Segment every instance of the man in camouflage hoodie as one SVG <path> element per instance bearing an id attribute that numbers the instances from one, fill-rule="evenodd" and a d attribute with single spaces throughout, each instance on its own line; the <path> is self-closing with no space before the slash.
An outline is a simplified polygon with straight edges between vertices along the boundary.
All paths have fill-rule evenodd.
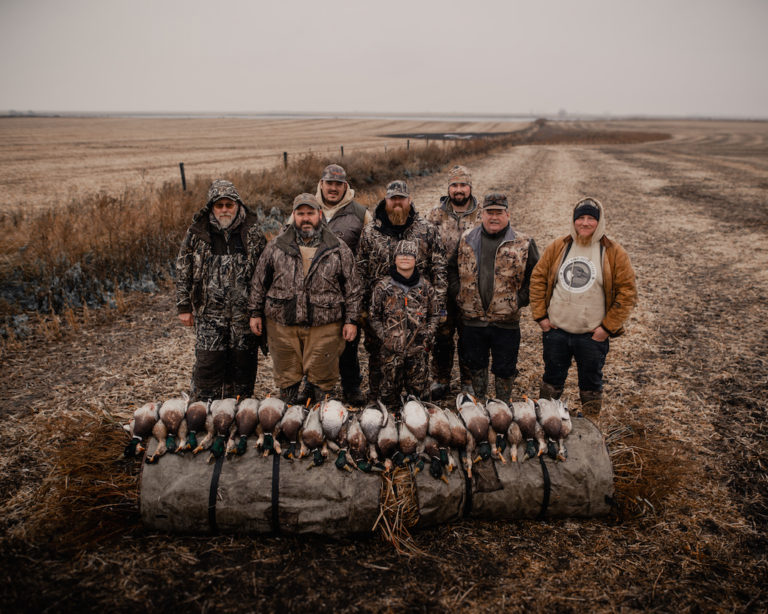
<path id="1" fill-rule="evenodd" d="M 325 220 L 329 228 L 356 254 L 363 228 L 368 223 L 372 221 L 372 216 L 366 207 L 354 200 L 355 192 L 349 185 L 345 168 L 336 164 L 330 164 L 324 169 L 317 187 L 315 197 L 320 202 Z M 339 360 L 339 368 L 344 399 L 353 406 L 364 404 L 365 400 L 360 390 L 361 374 L 358 354 L 360 337 L 359 332 L 354 340 L 346 342 L 345 348 Z M 292 224 L 292 217 L 287 222 Z"/>
<path id="2" fill-rule="evenodd" d="M 253 275 L 249 303 L 251 331 L 260 336 L 266 331 L 273 360 L 275 384 L 280 388 L 283 400 L 296 403 L 303 377 L 307 376 L 315 401 L 332 392 L 339 376 L 338 361 L 346 343 L 356 336 L 362 289 L 351 250 L 322 221 L 321 205 L 312 194 L 302 193 L 295 198 L 293 208 L 293 223 L 267 245 Z"/>
<path id="3" fill-rule="evenodd" d="M 448 194 L 440 198 L 440 203 L 431 210 L 426 219 L 437 227 L 446 255 L 453 254 L 462 235 L 466 230 L 476 227 L 480 222 L 480 208 L 476 199 L 472 192 L 472 177 L 467 167 L 456 165 L 449 172 Z M 469 371 L 462 359 L 462 336 L 460 331 L 461 323 L 457 305 L 449 295 L 446 301 L 446 319 L 437 329 L 432 360 L 432 376 L 434 381 L 431 390 L 431 396 L 433 400 L 441 399 L 448 395 L 455 351 L 454 334 L 458 331 L 460 380 L 464 386 L 472 381 Z"/>
<path id="4" fill-rule="evenodd" d="M 428 392 L 428 374 L 429 353 L 434 337 L 437 321 L 435 293 L 429 281 L 421 276 L 416 266 L 418 247 L 415 241 L 402 240 L 397 244 L 394 254 L 394 264 L 387 275 L 374 286 L 370 308 L 370 326 L 378 338 L 380 345 L 379 361 L 382 373 L 380 393 L 382 401 L 391 409 L 399 408 L 399 396 L 402 391 L 424 399 Z"/>
<path id="5" fill-rule="evenodd" d="M 436 228 L 420 217 L 413 206 L 406 182 L 398 180 L 388 183 L 385 197 L 376 207 L 373 221 L 363 229 L 358 252 L 357 270 L 364 285 L 363 310 L 367 311 L 374 285 L 388 274 L 394 262 L 394 251 L 398 242 L 405 239 L 416 243 L 418 251 L 415 263 L 421 273 L 431 284 L 435 292 L 435 297 L 438 313 L 444 313 L 447 288 L 446 257 Z M 364 344 L 369 355 L 369 396 L 374 399 L 380 396 L 381 366 L 379 362 L 380 341 L 375 332 L 366 324 Z"/>
<path id="6" fill-rule="evenodd" d="M 464 359 L 470 370 L 473 393 L 483 400 L 487 394 L 489 353 L 493 356 L 492 371 L 495 376 L 495 396 L 505 401 L 510 399 L 513 381 L 518 372 L 516 368 L 520 341 L 519 321 L 521 308 L 528 304 L 529 284 L 531 273 L 539 257 L 535 242 L 530 238 L 512 229 L 509 222 L 508 202 L 505 193 L 493 192 L 485 195 L 483 200 L 480 226 L 468 231 L 462 236 L 449 264 L 450 294 L 455 297 L 463 322 L 462 334 Z"/>
<path id="7" fill-rule="evenodd" d="M 251 277 L 265 245 L 265 239 L 257 223 L 257 217 L 243 203 L 232 182 L 218 179 L 209 188 L 207 205 L 196 214 L 181 246 L 176 262 L 176 300 L 179 317 L 184 326 L 195 326 L 195 363 L 193 371 L 191 397 L 195 399 L 216 399 L 224 397 L 252 395 L 257 367 L 257 339 L 249 329 L 247 303 Z"/>

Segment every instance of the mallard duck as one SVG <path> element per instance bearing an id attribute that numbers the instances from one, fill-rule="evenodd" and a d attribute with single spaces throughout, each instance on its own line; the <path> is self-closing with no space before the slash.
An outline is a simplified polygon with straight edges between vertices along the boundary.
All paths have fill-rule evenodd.
<path id="1" fill-rule="evenodd" d="M 382 406 L 382 411 L 384 415 L 384 421 L 378 433 L 377 445 L 380 453 L 380 457 L 384 459 L 384 464 L 387 471 L 391 470 L 393 466 L 393 458 L 398 451 L 398 430 L 396 421 L 384 406 Z"/>
<path id="2" fill-rule="evenodd" d="M 228 445 L 227 439 L 233 435 L 235 426 L 235 418 L 237 411 L 237 399 L 233 398 L 227 398 L 212 401 L 210 410 L 211 414 L 214 438 L 211 444 L 211 455 L 209 462 L 222 456 L 231 445 L 230 441 Z"/>
<path id="3" fill-rule="evenodd" d="M 427 434 L 429 423 L 429 415 L 423 403 L 413 395 L 409 395 L 401 411 L 402 420 L 408 427 L 410 431 L 419 441 L 423 441 Z"/>
<path id="4" fill-rule="evenodd" d="M 562 425 L 561 426 L 561 436 L 558 443 L 558 448 L 557 459 L 564 462 L 567 458 L 567 451 L 564 442 L 572 430 L 572 421 L 568 407 L 563 402 L 559 402 L 558 408 L 561 418 Z"/>
<path id="5" fill-rule="evenodd" d="M 310 409 L 304 421 L 303 426 L 299 434 L 302 447 L 306 446 L 307 450 L 313 454 L 313 461 L 309 468 L 322 464 L 329 454 L 327 448 L 320 418 L 320 404 L 317 404 Z"/>
<path id="6" fill-rule="evenodd" d="M 451 425 L 446 410 L 432 403 L 425 402 L 424 404 L 429 416 L 429 422 L 428 435 L 435 439 L 439 448 L 439 457 L 442 463 L 447 469 L 450 474 L 454 468 L 453 458 L 450 452 L 451 440 Z"/>
<path id="7" fill-rule="evenodd" d="M 554 399 L 540 399 L 535 403 L 537 418 L 547 438 L 547 453 L 553 459 L 557 459 L 558 449 L 557 442 L 561 439 L 562 421 L 558 405 L 562 405 L 562 401 Z"/>
<path id="8" fill-rule="evenodd" d="M 503 455 L 503 452 L 507 445 L 506 434 L 510 425 L 513 421 L 513 415 L 512 411 L 504 401 L 497 399 L 489 399 L 486 404 L 486 410 L 490 418 L 491 427 L 496 435 L 496 445 L 494 451 L 494 456 L 498 457 L 502 463 L 506 462 Z"/>
<path id="9" fill-rule="evenodd" d="M 272 450 L 276 454 L 280 454 L 282 450 L 277 438 L 279 433 L 280 423 L 286 408 L 284 401 L 278 398 L 267 395 L 268 396 L 259 403 L 257 434 L 258 432 L 257 446 L 263 450 L 263 456 L 267 456 Z"/>
<path id="10" fill-rule="evenodd" d="M 238 455 L 243 455 L 247 450 L 247 438 L 252 435 L 258 424 L 258 415 L 259 401 L 254 398 L 245 398 L 238 401 L 237 410 L 235 415 L 236 433 L 239 438 L 236 446 L 228 447 L 227 454 L 234 453 Z"/>
<path id="11" fill-rule="evenodd" d="M 162 404 L 158 412 L 159 418 L 153 429 L 153 434 L 159 435 L 158 440 L 158 445 L 152 455 L 145 461 L 150 464 L 157 462 L 160 456 L 164 455 L 168 451 L 175 452 L 177 448 L 177 443 L 176 439 L 179 435 L 179 429 L 183 423 L 186 429 L 185 415 L 189 398 L 185 393 L 182 398 L 175 398 L 167 400 Z"/>
<path id="12" fill-rule="evenodd" d="M 210 400 L 208 403 L 201 401 L 194 401 L 187 407 L 185 419 L 188 432 L 187 441 L 185 449 L 189 449 L 193 450 L 197 448 L 199 444 L 197 434 L 206 430 L 206 421 L 209 411 Z"/>
<path id="13" fill-rule="evenodd" d="M 299 439 L 299 435 L 305 419 L 307 411 L 303 405 L 296 404 L 288 406 L 280 422 L 279 431 L 283 433 L 288 443 L 288 447 L 283 454 L 286 459 L 301 458 L 304 454 L 304 449 L 300 444 Z"/>
<path id="14" fill-rule="evenodd" d="M 492 456 L 495 449 L 495 432 L 490 429 L 490 419 L 484 407 L 472 396 L 462 392 L 457 398 L 457 407 L 468 432 L 472 437 L 472 442 L 477 449 L 480 458 L 486 460 Z M 478 459 L 473 458 L 473 462 L 477 462 Z M 466 450 L 470 450 L 469 444 Z"/>
<path id="15" fill-rule="evenodd" d="M 389 416 L 384 405 L 379 401 L 369 404 L 359 413 L 359 420 L 361 428 L 365 436 L 368 445 L 367 454 L 369 460 L 373 463 L 378 462 L 377 444 L 380 431 L 387 421 Z"/>
<path id="16" fill-rule="evenodd" d="M 353 414 L 349 421 L 347 437 L 350 453 L 357 468 L 365 472 L 369 472 L 373 470 L 374 466 L 367 457 L 369 447 L 367 437 L 363 431 L 360 418 L 361 414 Z"/>
<path id="17" fill-rule="evenodd" d="M 404 419 L 398 422 L 398 445 L 400 453 L 404 456 L 403 462 L 410 462 L 415 460 L 417 455 L 420 450 L 420 442 L 410 429 Z M 398 456 L 397 460 L 401 460 Z"/>
<path id="18" fill-rule="evenodd" d="M 443 459 L 445 452 L 445 448 L 441 448 L 437 440 L 430 435 L 426 435 L 424 442 L 424 452 L 429 462 L 429 472 L 432 477 L 436 479 L 440 479 L 447 484 L 448 482 L 444 472 L 444 467 L 446 463 Z"/>
<path id="19" fill-rule="evenodd" d="M 343 447 L 346 443 L 346 428 L 349 417 L 349 413 L 346 407 L 338 400 L 325 398 L 320 404 L 320 419 L 325 437 L 327 441 L 332 442 Z"/>
<path id="20" fill-rule="evenodd" d="M 534 442 L 537 438 L 537 429 L 543 433 L 543 431 L 537 421 L 536 414 L 536 408 L 534 402 L 526 397 L 520 402 L 513 402 L 512 406 L 514 418 L 520 429 L 522 436 L 526 442 L 525 458 L 531 458 L 540 454 L 539 446 Z"/>
<path id="21" fill-rule="evenodd" d="M 124 457 L 133 457 L 144 452 L 145 448 L 141 442 L 146 438 L 152 434 L 152 430 L 159 418 L 159 411 L 160 403 L 156 402 L 149 402 L 136 409 L 128 424 L 123 426 L 130 436 L 131 440 L 125 448 L 124 453 Z"/>
<path id="22" fill-rule="evenodd" d="M 510 449 L 510 457 L 513 463 L 518 461 L 518 446 L 523 442 L 523 437 L 519 426 L 514 420 L 509 426 L 506 434 L 506 438 Z"/>

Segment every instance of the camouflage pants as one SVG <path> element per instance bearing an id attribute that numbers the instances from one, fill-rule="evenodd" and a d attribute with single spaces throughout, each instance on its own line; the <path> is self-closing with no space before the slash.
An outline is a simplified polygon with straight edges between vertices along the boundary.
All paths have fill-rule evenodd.
<path id="1" fill-rule="evenodd" d="M 192 376 L 191 398 L 205 400 L 240 396 L 245 397 L 252 397 L 257 369 L 258 349 L 257 339 L 250 331 L 247 317 L 234 319 L 226 318 L 222 316 L 208 317 L 195 317 L 195 363 Z"/>
<path id="2" fill-rule="evenodd" d="M 400 393 L 411 394 L 420 398 L 425 398 L 429 388 L 429 354 L 425 351 L 420 351 L 410 355 L 405 355 L 399 352 L 394 354 L 382 346 L 379 356 L 381 378 L 380 387 L 380 399 L 390 408 L 400 408 Z"/>
<path id="3" fill-rule="evenodd" d="M 463 338 L 461 330 L 462 326 L 460 313 L 454 300 L 448 299 L 446 321 L 437 327 L 432 357 L 432 375 L 434 380 L 446 384 L 450 383 L 456 345 L 454 341 L 454 336 L 458 331 L 458 357 L 461 384 L 471 383 L 471 377 L 469 370 L 462 359 L 463 353 Z"/>

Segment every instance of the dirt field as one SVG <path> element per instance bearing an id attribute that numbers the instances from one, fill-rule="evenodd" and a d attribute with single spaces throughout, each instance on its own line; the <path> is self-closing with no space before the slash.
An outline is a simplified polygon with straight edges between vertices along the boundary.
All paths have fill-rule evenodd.
<path id="1" fill-rule="evenodd" d="M 612 518 L 505 522 L 466 521 L 414 533 L 414 544 L 428 555 L 404 558 L 374 537 L 333 541 L 317 538 L 221 536 L 179 537 L 150 533 L 138 524 L 134 463 L 73 461 L 88 445 L 113 447 L 117 458 L 124 442 L 119 434 L 100 440 L 87 433 L 75 442 L 62 441 L 57 416 L 79 417 L 87 431 L 106 411 L 124 420 L 137 402 L 174 396 L 186 388 L 192 363 L 192 335 L 176 324 L 170 293 L 131 297 L 117 321 L 87 324 L 58 342 L 42 340 L 5 352 L 0 382 L 6 397 L 0 431 L 6 450 L 0 459 L 2 526 L 0 549 L 2 611 L 166 610 L 175 605 L 198 611 L 342 610 L 347 611 L 557 611 L 759 612 L 768 610 L 768 497 L 766 415 L 768 326 L 768 124 L 741 122 L 657 122 L 613 122 L 603 127 L 672 133 L 672 140 L 635 145 L 518 147 L 471 162 L 476 194 L 497 187 L 513 194 L 512 225 L 534 237 L 541 248 L 567 230 L 570 207 L 584 194 L 599 198 L 606 207 L 607 233 L 627 248 L 638 276 L 639 302 L 624 337 L 612 342 L 605 372 L 607 402 L 601 419 L 621 487 L 620 508 Z M 530 318 L 524 318 L 517 393 L 536 393 L 542 368 L 540 336 Z M 65 526 L 50 510 L 82 509 L 82 475 L 94 476 L 94 489 L 103 494 L 105 484 L 126 490 L 105 498 L 102 507 Z M 414 181 L 416 207 L 425 211 L 445 192 L 446 174 Z M 256 392 L 272 389 L 270 359 L 261 363 Z M 566 395 L 576 398 L 575 375 L 568 380 Z"/>

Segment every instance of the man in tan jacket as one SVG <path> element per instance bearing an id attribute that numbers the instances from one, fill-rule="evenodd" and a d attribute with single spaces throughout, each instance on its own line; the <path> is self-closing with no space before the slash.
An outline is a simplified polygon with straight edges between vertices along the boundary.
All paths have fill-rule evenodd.
<path id="1" fill-rule="evenodd" d="M 578 201 L 573 210 L 571 233 L 557 239 L 547 247 L 532 274 L 530 282 L 530 300 L 532 315 L 543 331 L 543 356 L 545 367 L 540 392 L 542 398 L 560 398 L 572 360 L 576 361 L 582 413 L 597 418 L 602 408 L 602 371 L 609 348 L 609 338 L 619 336 L 624 332 L 623 325 L 635 304 L 637 296 L 634 272 L 627 253 L 619 244 L 605 236 L 605 213 L 602 204 L 596 198 L 586 198 Z"/>

